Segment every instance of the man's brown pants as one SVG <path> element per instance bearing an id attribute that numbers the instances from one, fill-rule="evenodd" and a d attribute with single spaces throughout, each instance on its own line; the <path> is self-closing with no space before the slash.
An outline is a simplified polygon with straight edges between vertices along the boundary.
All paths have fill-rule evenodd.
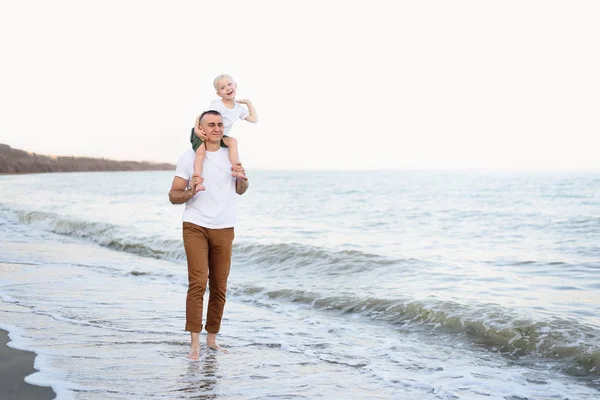
<path id="1" fill-rule="evenodd" d="M 183 237 L 188 267 L 188 288 L 186 304 L 186 323 L 185 330 L 196 333 L 200 332 L 202 327 L 203 300 L 208 280 L 209 286 L 209 298 L 205 330 L 209 333 L 219 333 L 226 297 L 227 281 L 230 269 L 234 228 L 214 229 L 205 228 L 188 222 L 183 222 Z"/>

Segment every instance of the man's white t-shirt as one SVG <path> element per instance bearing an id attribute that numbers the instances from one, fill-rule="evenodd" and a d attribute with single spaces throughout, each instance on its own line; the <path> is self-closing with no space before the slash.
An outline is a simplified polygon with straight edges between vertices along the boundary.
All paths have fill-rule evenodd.
<path id="1" fill-rule="evenodd" d="M 236 105 L 232 110 L 226 107 L 221 99 L 217 99 L 210 103 L 206 110 L 213 110 L 217 111 L 222 115 L 223 119 L 224 131 L 224 135 L 228 135 L 232 128 L 234 123 L 239 119 L 245 119 L 249 114 L 248 110 L 244 107 L 237 103 L 233 103 Z"/>
<path id="2" fill-rule="evenodd" d="M 203 165 L 203 172 L 205 191 L 199 192 L 186 202 L 182 220 L 210 229 L 218 229 L 234 227 L 236 223 L 236 193 L 235 189 L 236 179 L 231 176 L 231 166 L 228 149 L 222 147 L 216 152 L 206 151 L 206 156 Z M 175 175 L 189 181 L 193 177 L 195 153 L 193 149 L 188 149 L 181 157 L 177 165 Z"/>

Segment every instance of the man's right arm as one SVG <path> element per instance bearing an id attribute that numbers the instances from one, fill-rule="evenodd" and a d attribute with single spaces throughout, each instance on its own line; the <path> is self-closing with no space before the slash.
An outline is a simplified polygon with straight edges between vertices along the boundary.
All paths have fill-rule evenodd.
<path id="1" fill-rule="evenodd" d="M 181 177 L 175 176 L 172 183 L 172 186 L 169 192 L 169 201 L 173 204 L 183 204 L 187 202 L 191 198 L 194 196 L 193 190 L 187 188 L 189 182 Z"/>

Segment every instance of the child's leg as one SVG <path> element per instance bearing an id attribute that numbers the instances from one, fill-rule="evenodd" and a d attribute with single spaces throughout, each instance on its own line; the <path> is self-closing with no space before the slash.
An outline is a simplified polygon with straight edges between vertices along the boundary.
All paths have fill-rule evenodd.
<path id="1" fill-rule="evenodd" d="M 203 163 L 205 158 L 206 152 L 206 148 L 204 142 L 197 148 L 194 163 L 194 172 L 191 185 L 194 193 L 205 190 L 202 177 Z"/>
<path id="2" fill-rule="evenodd" d="M 241 179 L 247 179 L 247 178 L 243 171 L 242 165 L 240 161 L 238 147 L 238 143 L 236 139 L 232 137 L 227 136 L 223 137 L 223 141 L 229 149 L 229 159 L 232 165 L 231 170 L 232 168 L 232 176 Z"/>
<path id="3" fill-rule="evenodd" d="M 232 137 L 228 136 L 224 136 L 222 140 L 229 149 L 229 159 L 232 165 L 232 166 L 241 165 L 238 148 L 238 143 L 236 139 Z"/>

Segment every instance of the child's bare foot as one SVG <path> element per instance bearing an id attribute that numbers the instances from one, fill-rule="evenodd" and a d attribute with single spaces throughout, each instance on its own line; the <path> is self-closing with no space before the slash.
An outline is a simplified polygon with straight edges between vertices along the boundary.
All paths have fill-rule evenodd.
<path id="1" fill-rule="evenodd" d="M 194 187 L 194 193 L 197 193 L 201 191 L 205 191 L 206 189 L 205 187 L 201 182 Z"/>
<path id="2" fill-rule="evenodd" d="M 208 348 L 209 348 L 216 351 L 221 351 L 226 354 L 229 352 L 216 343 L 216 334 L 208 333 L 207 336 L 207 344 Z"/>
<path id="3" fill-rule="evenodd" d="M 192 180 L 191 185 L 194 192 L 195 193 L 206 190 L 206 189 L 203 184 L 203 180 L 204 180 L 201 176 L 195 175 L 192 178 Z"/>
<path id="4" fill-rule="evenodd" d="M 187 357 L 188 359 L 193 360 L 198 360 L 200 351 L 200 348 L 199 344 L 193 344 L 190 349 L 190 351 Z"/>
<path id="5" fill-rule="evenodd" d="M 245 175 L 245 171 L 241 163 L 237 163 L 232 167 L 231 168 L 232 172 L 232 176 L 236 178 L 237 179 L 248 180 L 247 176 Z"/>

